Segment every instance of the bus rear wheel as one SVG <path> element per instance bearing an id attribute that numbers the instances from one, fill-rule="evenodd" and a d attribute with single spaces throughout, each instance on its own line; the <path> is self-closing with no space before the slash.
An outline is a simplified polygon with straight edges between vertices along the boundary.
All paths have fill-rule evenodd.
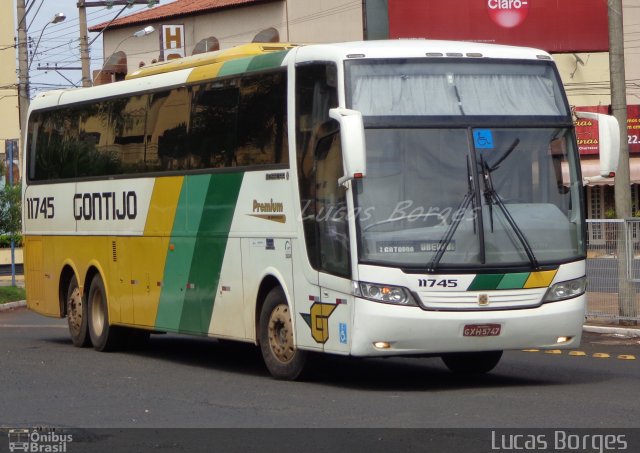
<path id="1" fill-rule="evenodd" d="M 74 275 L 71 280 L 67 289 L 66 298 L 66 315 L 70 334 L 73 344 L 77 347 L 86 347 L 90 345 L 90 340 L 87 323 L 87 312 L 85 300 L 82 295 L 76 276 Z"/>
<path id="2" fill-rule="evenodd" d="M 307 360 L 307 353 L 296 348 L 293 336 L 293 326 L 291 318 L 291 312 L 282 288 L 278 287 L 273 289 L 268 293 L 261 311 L 259 326 L 260 330 L 259 337 L 262 356 L 268 370 L 274 378 L 285 380 L 295 380 L 301 377 Z"/>
<path id="3" fill-rule="evenodd" d="M 483 351 L 481 352 L 455 353 L 446 354 L 442 356 L 442 360 L 450 371 L 459 374 L 482 374 L 487 373 L 494 369 L 497 365 L 502 357 L 503 351 Z"/>
<path id="4" fill-rule="evenodd" d="M 95 350 L 105 352 L 114 350 L 121 346 L 123 334 L 123 332 L 119 327 L 110 325 L 109 320 L 107 298 L 104 284 L 100 275 L 96 274 L 92 279 L 87 299 L 88 305 L 88 324 L 91 341 Z"/>

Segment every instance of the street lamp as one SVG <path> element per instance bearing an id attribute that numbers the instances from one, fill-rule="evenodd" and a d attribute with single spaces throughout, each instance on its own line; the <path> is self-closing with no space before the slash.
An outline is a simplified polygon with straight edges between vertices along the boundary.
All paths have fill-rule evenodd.
<path id="1" fill-rule="evenodd" d="M 37 52 L 38 47 L 44 32 L 48 25 L 52 24 L 56 24 L 62 22 L 66 19 L 66 15 L 63 13 L 56 13 L 52 19 L 44 26 L 40 34 L 37 42 L 33 52 L 33 56 L 29 62 L 28 67 L 29 70 L 30 68 L 32 63 L 35 56 Z"/>
<path id="2" fill-rule="evenodd" d="M 122 39 L 114 48 L 112 52 L 110 58 L 106 59 L 102 67 L 98 73 L 94 77 L 94 81 L 98 79 L 102 73 L 112 57 L 115 55 L 119 48 L 123 43 L 129 39 L 134 38 L 138 38 L 146 36 L 152 33 L 156 30 L 153 26 L 148 26 L 143 29 L 139 30 L 128 36 Z"/>

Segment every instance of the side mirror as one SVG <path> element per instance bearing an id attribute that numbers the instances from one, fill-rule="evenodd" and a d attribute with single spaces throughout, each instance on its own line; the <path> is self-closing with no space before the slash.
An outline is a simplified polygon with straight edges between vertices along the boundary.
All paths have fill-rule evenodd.
<path id="1" fill-rule="evenodd" d="M 592 119 L 598 121 L 599 141 L 600 173 L 600 177 L 605 178 L 614 177 L 617 170 L 620 150 L 620 128 L 618 122 L 614 116 L 607 115 L 590 112 L 584 112 L 576 111 L 575 113 L 578 118 Z"/>
<path id="2" fill-rule="evenodd" d="M 329 116 L 337 121 L 340 125 L 341 142 L 343 153 L 343 163 L 345 171 L 345 175 L 338 180 L 338 184 L 342 184 L 350 180 L 363 178 L 366 173 L 366 150 L 362 114 L 358 111 L 340 108 L 334 108 L 329 110 Z"/>

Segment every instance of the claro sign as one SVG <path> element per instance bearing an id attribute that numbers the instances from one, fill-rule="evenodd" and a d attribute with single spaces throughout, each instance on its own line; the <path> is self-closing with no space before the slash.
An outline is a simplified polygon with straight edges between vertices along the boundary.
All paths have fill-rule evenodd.
<path id="1" fill-rule="evenodd" d="M 389 0 L 389 38 L 419 38 L 461 40 L 537 47 L 552 52 L 608 51 L 607 21 L 607 2 L 601 0 L 455 0 L 456 8 L 451 8 L 451 0 Z"/>
<path id="2" fill-rule="evenodd" d="M 489 17 L 498 25 L 502 27 L 509 28 L 515 27 L 521 24 L 526 18 L 528 10 L 528 0 L 487 0 L 487 5 L 489 13 Z"/>

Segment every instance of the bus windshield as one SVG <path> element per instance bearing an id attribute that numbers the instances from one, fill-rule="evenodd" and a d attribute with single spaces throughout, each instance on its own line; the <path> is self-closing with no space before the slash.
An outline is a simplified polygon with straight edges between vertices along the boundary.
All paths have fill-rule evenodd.
<path id="1" fill-rule="evenodd" d="M 556 72 L 549 61 L 534 61 L 512 62 L 477 60 L 473 59 L 448 61 L 430 59 L 408 60 L 356 60 L 348 62 L 347 67 L 349 99 L 352 108 L 359 111 L 365 116 L 534 116 L 564 116 L 568 114 Z"/>
<path id="2" fill-rule="evenodd" d="M 483 266 L 489 267 L 522 266 L 531 268 L 583 258 L 585 251 L 581 207 L 581 187 L 577 155 L 567 119 L 567 111 L 553 71 L 547 64 L 430 64 L 410 63 L 371 65 L 359 63 L 348 68 L 350 107 L 363 111 L 367 149 L 367 175 L 355 184 L 360 262 L 435 270 Z M 449 118 L 452 126 L 444 127 Z M 512 116 L 520 119 L 510 123 Z"/>
<path id="3" fill-rule="evenodd" d="M 583 228 L 581 221 L 580 183 L 576 173 L 575 157 L 569 128 L 505 128 L 488 130 L 475 128 L 474 133 L 490 134 L 493 148 L 474 148 L 467 129 L 367 129 L 367 176 L 357 183 L 356 194 L 360 235 L 359 253 L 361 261 L 431 268 L 471 265 L 532 265 L 567 261 L 584 255 Z M 439 246 L 443 247 L 444 253 L 435 261 Z"/>

